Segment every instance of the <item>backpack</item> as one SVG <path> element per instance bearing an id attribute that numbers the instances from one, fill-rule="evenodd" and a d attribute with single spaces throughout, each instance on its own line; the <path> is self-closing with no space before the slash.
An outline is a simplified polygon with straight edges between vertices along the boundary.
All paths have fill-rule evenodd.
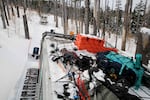
<path id="1" fill-rule="evenodd" d="M 109 53 L 112 53 L 110 52 L 99 52 L 101 53 L 97 53 L 96 58 L 97 58 L 96 62 L 99 69 L 100 67 L 104 72 L 106 75 L 111 76 L 109 77 L 115 81 L 117 81 L 123 78 L 124 79 L 125 79 L 129 82 L 131 83 L 127 85 L 132 86 L 135 84 L 136 79 L 136 75 L 134 71 L 132 69 L 126 68 L 126 65 L 125 67 L 122 71 L 122 74 L 120 74 L 120 71 L 122 67 L 122 64 L 117 62 L 113 61 L 106 57 Z"/>

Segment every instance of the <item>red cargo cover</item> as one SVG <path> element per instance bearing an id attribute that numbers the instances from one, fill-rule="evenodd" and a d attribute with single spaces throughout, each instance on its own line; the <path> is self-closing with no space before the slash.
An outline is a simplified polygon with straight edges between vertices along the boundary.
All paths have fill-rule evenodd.
<path id="1" fill-rule="evenodd" d="M 110 48 L 104 47 L 104 40 L 102 40 L 95 38 L 85 36 L 78 34 L 76 37 L 76 41 L 74 42 L 76 46 L 77 46 L 79 50 L 84 50 L 84 49 L 90 52 L 95 53 L 107 51 L 112 51 L 116 52 L 119 51 L 115 48 Z"/>

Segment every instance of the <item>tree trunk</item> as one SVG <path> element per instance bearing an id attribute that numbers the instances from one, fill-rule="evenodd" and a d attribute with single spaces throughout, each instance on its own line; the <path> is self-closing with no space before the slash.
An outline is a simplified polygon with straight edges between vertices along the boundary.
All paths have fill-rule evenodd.
<path id="1" fill-rule="evenodd" d="M 102 32 L 103 36 L 102 34 L 103 37 L 103 40 L 105 40 L 105 18 L 103 16 L 103 27 Z M 104 14 L 104 16 L 105 16 L 105 15 Z"/>
<path id="2" fill-rule="evenodd" d="M 106 20 L 107 14 L 106 16 L 107 12 L 107 0 L 105 0 L 105 9 L 103 13 L 103 27 L 102 32 L 103 40 L 105 40 L 105 35 L 106 27 L 105 23 L 106 25 Z"/>
<path id="3" fill-rule="evenodd" d="M 25 37 L 26 39 L 30 39 L 29 34 L 28 24 L 26 14 L 24 15 L 23 16 L 24 27 L 25 33 Z"/>
<path id="4" fill-rule="evenodd" d="M 68 0 L 65 5 L 65 21 L 66 31 L 66 35 L 68 32 L 68 5 L 67 7 L 68 3 Z"/>
<path id="5" fill-rule="evenodd" d="M 89 0 L 85 0 L 85 34 L 89 34 L 89 13 L 90 7 L 89 9 L 90 1 Z"/>
<path id="6" fill-rule="evenodd" d="M 4 13 L 7 25 L 9 26 L 9 24 L 7 14 L 6 12 L 4 0 L 2 0 L 2 3 L 3 7 L 2 5 Z"/>
<path id="7" fill-rule="evenodd" d="M 7 12 L 9 20 L 12 19 L 10 17 L 9 4 L 8 0 L 7 1 L 6 5 L 7 11 Z"/>
<path id="8" fill-rule="evenodd" d="M 137 41 L 136 50 L 136 54 L 137 54 L 140 53 L 138 54 L 143 54 L 143 39 L 142 34 L 143 33 L 139 32 L 137 34 Z"/>
<path id="9" fill-rule="evenodd" d="M 119 17 L 120 7 L 120 0 L 116 1 L 116 9 L 117 7 L 116 12 L 116 37 L 115 44 L 115 48 L 117 48 L 117 44 L 119 32 L 120 24 L 119 23 L 119 19 L 120 15 Z"/>
<path id="10" fill-rule="evenodd" d="M 4 16 L 4 12 L 2 6 L 2 1 L 0 1 L 0 4 L 1 16 L 3 24 L 3 28 L 6 29 L 6 25 Z"/>
<path id="11" fill-rule="evenodd" d="M 67 16 L 67 8 L 66 3 L 67 2 L 63 1 L 63 13 L 62 11 L 63 17 L 63 24 L 64 30 L 64 34 L 67 34 L 67 30 L 68 30 L 67 28 L 68 24 L 67 26 L 68 22 L 67 19 L 68 21 Z"/>
<path id="12" fill-rule="evenodd" d="M 83 33 L 83 29 L 84 21 L 84 12 L 82 11 L 86 10 L 82 7 L 80 13 L 81 17 L 80 15 L 81 19 L 79 20 L 81 20 L 80 29 L 80 33 Z"/>
<path id="13" fill-rule="evenodd" d="M 53 0 L 54 6 L 54 21 L 56 21 L 56 8 L 57 10 L 56 5 L 56 0 Z"/>
<path id="14" fill-rule="evenodd" d="M 94 0 L 94 5 L 93 14 L 96 20 L 97 14 L 97 1 L 99 0 Z"/>
<path id="15" fill-rule="evenodd" d="M 3 28 L 6 29 L 6 26 L 5 19 L 2 13 L 1 16 L 3 24 Z"/>
<path id="16" fill-rule="evenodd" d="M 121 49 L 125 51 L 126 46 L 126 42 L 127 34 L 129 31 L 129 21 L 130 23 L 129 19 L 129 15 L 130 9 L 132 5 L 131 0 L 127 0 L 126 2 L 125 9 L 124 22 L 123 32 L 122 39 L 122 44 Z"/>
<path id="17" fill-rule="evenodd" d="M 17 11 L 17 13 L 18 19 L 20 17 L 19 8 L 18 4 L 16 7 Z"/>
<path id="18" fill-rule="evenodd" d="M 96 23 L 97 29 L 99 33 L 100 25 L 100 20 L 99 22 L 100 14 L 100 0 L 97 0 L 97 12 Z"/>
<path id="19" fill-rule="evenodd" d="M 76 29 L 76 33 L 78 33 L 78 29 L 77 18 L 77 14 L 78 16 L 77 11 L 77 1 L 75 0 L 74 2 L 75 4 L 75 8 L 74 6 L 75 12 L 74 11 L 75 19 L 75 23 Z"/>
<path id="20" fill-rule="evenodd" d="M 64 34 L 66 34 L 66 30 L 65 19 L 65 1 L 63 1 L 63 13 L 62 11 L 63 17 L 63 24 L 64 30 Z"/>
<path id="21" fill-rule="evenodd" d="M 13 10 L 13 5 L 11 3 L 11 7 L 12 15 L 15 16 L 14 9 Z"/>
<path id="22" fill-rule="evenodd" d="M 72 0 L 71 2 L 71 7 L 72 9 L 70 10 L 71 12 L 70 11 L 71 17 L 71 24 L 73 24 L 73 12 L 72 14 L 73 9 L 73 5 Z"/>
<path id="23" fill-rule="evenodd" d="M 96 20 L 94 16 L 93 21 L 93 33 L 96 37 L 97 33 L 97 31 Z"/>
<path id="24" fill-rule="evenodd" d="M 55 4 L 54 2 L 55 6 L 55 13 L 54 18 L 56 23 L 55 26 L 58 27 L 58 17 L 57 6 L 57 2 L 58 4 L 57 0 L 55 0 Z"/>
<path id="25" fill-rule="evenodd" d="M 80 33 L 83 33 L 83 21 L 82 19 L 80 29 Z"/>
<path id="26" fill-rule="evenodd" d="M 40 17 L 41 15 L 41 0 L 38 0 L 38 10 Z"/>
<path id="27" fill-rule="evenodd" d="M 143 51 L 143 63 L 147 65 L 148 64 L 148 60 L 150 60 L 150 36 L 149 34 L 149 39 L 147 44 Z"/>
<path id="28" fill-rule="evenodd" d="M 27 5 L 27 0 L 24 0 L 23 2 L 24 14 L 26 13 Z"/>
<path id="29" fill-rule="evenodd" d="M 97 33 L 97 27 L 96 23 L 97 19 L 97 15 L 98 11 L 97 13 L 98 8 L 96 7 L 98 7 L 97 2 L 98 4 L 98 0 L 96 0 L 94 1 L 94 5 L 93 16 L 94 14 L 93 21 L 93 35 L 95 35 L 96 37 Z"/>

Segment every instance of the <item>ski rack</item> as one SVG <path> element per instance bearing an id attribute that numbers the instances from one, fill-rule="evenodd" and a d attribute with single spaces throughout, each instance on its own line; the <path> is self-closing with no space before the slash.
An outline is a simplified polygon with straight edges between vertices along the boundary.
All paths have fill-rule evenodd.
<path id="1" fill-rule="evenodd" d="M 44 32 L 42 35 L 43 40 L 45 38 L 43 37 L 49 36 L 62 38 L 71 40 L 75 40 L 76 36 L 74 35 L 68 35 L 59 33 L 51 32 Z"/>

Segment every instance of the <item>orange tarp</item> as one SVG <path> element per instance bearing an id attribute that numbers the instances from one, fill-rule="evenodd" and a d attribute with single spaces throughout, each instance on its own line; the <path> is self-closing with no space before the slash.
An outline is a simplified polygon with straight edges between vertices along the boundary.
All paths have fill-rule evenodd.
<path id="1" fill-rule="evenodd" d="M 112 51 L 117 52 L 117 49 L 113 48 L 110 48 L 104 47 L 104 40 L 102 40 L 95 38 L 88 37 L 78 34 L 76 37 L 76 41 L 74 42 L 76 46 L 77 46 L 79 50 L 84 50 L 85 49 L 90 52 L 95 53 L 107 51 Z"/>

